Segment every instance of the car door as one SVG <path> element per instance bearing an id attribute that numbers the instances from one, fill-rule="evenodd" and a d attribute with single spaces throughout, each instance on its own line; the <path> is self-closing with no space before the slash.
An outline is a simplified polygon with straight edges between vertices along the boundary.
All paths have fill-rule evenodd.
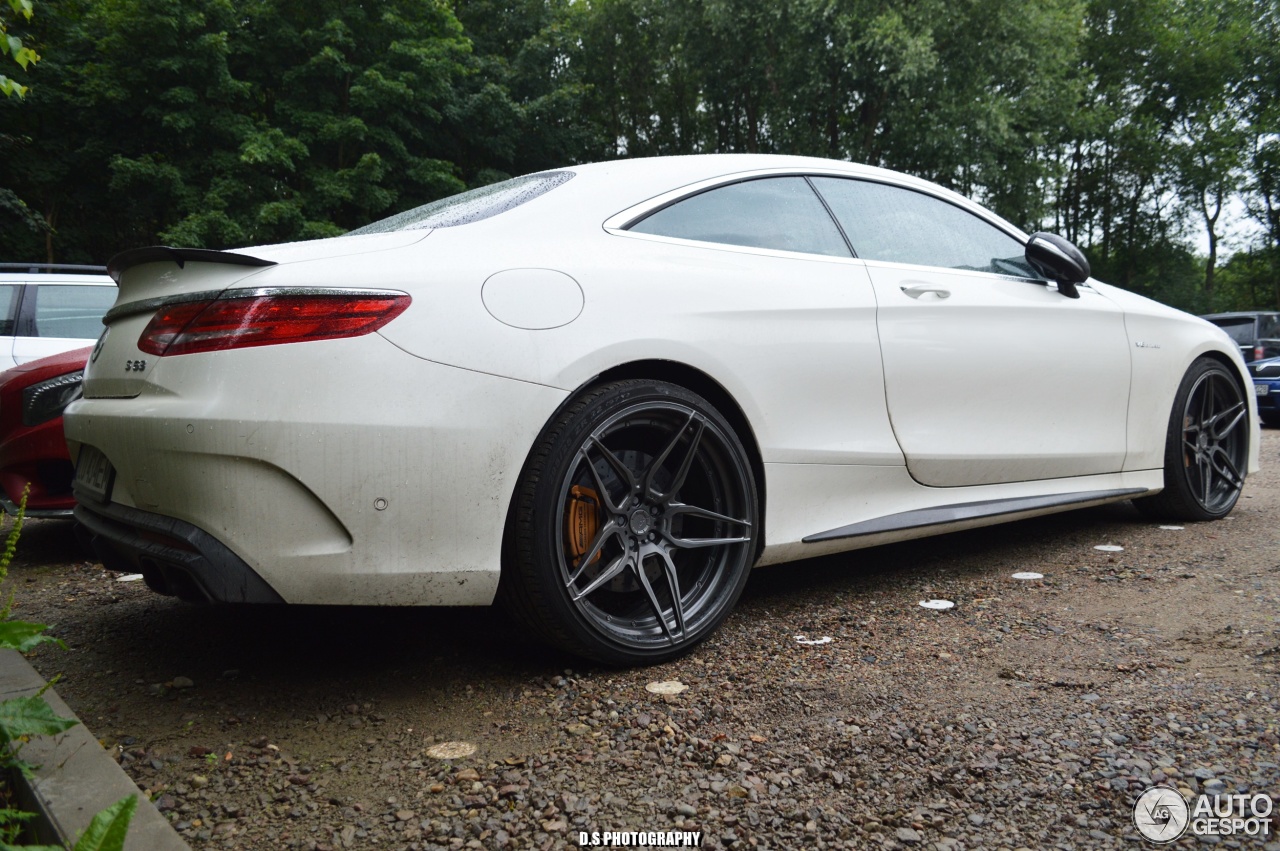
<path id="1" fill-rule="evenodd" d="M 967 486 L 1119 472 L 1125 459 L 1130 357 L 1122 310 L 1090 287 L 1080 287 L 1080 299 L 1069 298 L 1036 276 L 1025 262 L 1023 242 L 994 222 L 945 199 L 913 189 L 868 180 L 817 177 L 813 180 L 868 268 L 878 303 L 877 319 L 890 420 L 914 479 L 929 486 Z"/>

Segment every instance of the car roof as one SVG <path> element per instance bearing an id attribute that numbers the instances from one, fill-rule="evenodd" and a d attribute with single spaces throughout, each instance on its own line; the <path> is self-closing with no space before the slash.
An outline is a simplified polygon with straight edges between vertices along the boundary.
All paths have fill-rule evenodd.
<path id="1" fill-rule="evenodd" d="M 1001 222 L 1012 234 L 1026 234 L 980 205 L 943 187 L 909 175 L 862 164 L 822 158 L 767 154 L 701 154 L 614 160 L 549 169 L 539 173 L 572 172 L 576 177 L 537 197 L 534 203 L 522 204 L 485 221 L 487 227 L 514 227 L 532 238 L 543 238 L 562 231 L 567 226 L 597 228 L 625 211 L 641 208 L 663 196 L 687 191 L 694 193 L 715 184 L 783 174 L 829 175 L 876 180 L 926 192 L 986 218 Z"/>
<path id="2" fill-rule="evenodd" d="M 1208 320 L 1221 319 L 1236 319 L 1255 318 L 1261 316 L 1276 316 L 1280 314 L 1275 311 L 1238 311 L 1236 312 L 1231 312 L 1208 314 L 1201 315 L 1200 317 Z"/>
<path id="3" fill-rule="evenodd" d="M 96 265 L 0 262 L 0 283 L 46 283 L 103 285 L 107 283 L 115 284 L 107 275 L 107 267 Z"/>
<path id="4" fill-rule="evenodd" d="M 589 179 L 585 182 L 600 194 L 614 196 L 626 207 L 690 184 L 718 178 L 729 178 L 738 174 L 747 177 L 757 172 L 780 170 L 806 173 L 823 172 L 880 180 L 942 194 L 966 206 L 974 205 L 969 199 L 928 181 L 902 173 L 858 163 L 815 157 L 769 154 L 699 154 L 614 160 L 564 167 L 547 171 L 569 171 Z M 567 187 L 578 181 L 570 181 Z"/>

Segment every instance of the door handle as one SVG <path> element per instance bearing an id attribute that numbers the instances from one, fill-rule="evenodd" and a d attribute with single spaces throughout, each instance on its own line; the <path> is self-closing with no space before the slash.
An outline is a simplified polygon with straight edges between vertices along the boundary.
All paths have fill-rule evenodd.
<path id="1" fill-rule="evenodd" d="M 925 284 L 917 284 L 919 285 L 904 286 L 900 287 L 903 293 L 916 300 L 926 293 L 933 293 L 940 299 L 944 299 L 949 298 L 951 294 L 950 290 L 933 285 Z"/>

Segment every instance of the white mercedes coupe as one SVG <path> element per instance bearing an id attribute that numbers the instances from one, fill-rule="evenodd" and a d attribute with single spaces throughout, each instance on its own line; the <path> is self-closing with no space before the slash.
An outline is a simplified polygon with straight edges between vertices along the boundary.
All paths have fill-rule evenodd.
<path id="1" fill-rule="evenodd" d="M 109 569 L 141 572 L 155 591 L 200 601 L 361 605 L 488 605 L 497 599 L 545 641 L 608 664 L 645 664 L 673 657 L 703 641 L 731 611 L 753 567 L 1130 498 L 1147 513 L 1204 521 L 1229 514 L 1258 459 L 1257 408 L 1237 344 L 1208 322 L 1091 279 L 1085 257 L 1052 233 L 1026 234 L 963 197 L 903 174 L 816 158 L 712 154 L 600 163 L 532 174 L 443 199 L 332 239 L 231 251 L 152 247 L 122 252 L 109 265 L 120 291 L 84 375 L 83 396 L 66 410 L 81 531 Z"/>

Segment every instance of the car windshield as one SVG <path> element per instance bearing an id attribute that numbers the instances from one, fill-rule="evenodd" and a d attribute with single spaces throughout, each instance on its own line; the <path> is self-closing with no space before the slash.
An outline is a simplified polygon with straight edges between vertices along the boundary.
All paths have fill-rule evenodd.
<path id="1" fill-rule="evenodd" d="M 1252 345 L 1254 341 L 1254 320 L 1250 317 L 1215 320 L 1215 324 L 1219 326 L 1239 344 L 1244 345 Z"/>
<path id="2" fill-rule="evenodd" d="M 372 223 L 348 232 L 348 236 L 434 228 L 443 228 L 466 224 L 488 218 L 514 208 L 550 191 L 571 179 L 575 173 L 568 171 L 556 171 L 524 176 L 477 188 L 418 207 Z"/>

